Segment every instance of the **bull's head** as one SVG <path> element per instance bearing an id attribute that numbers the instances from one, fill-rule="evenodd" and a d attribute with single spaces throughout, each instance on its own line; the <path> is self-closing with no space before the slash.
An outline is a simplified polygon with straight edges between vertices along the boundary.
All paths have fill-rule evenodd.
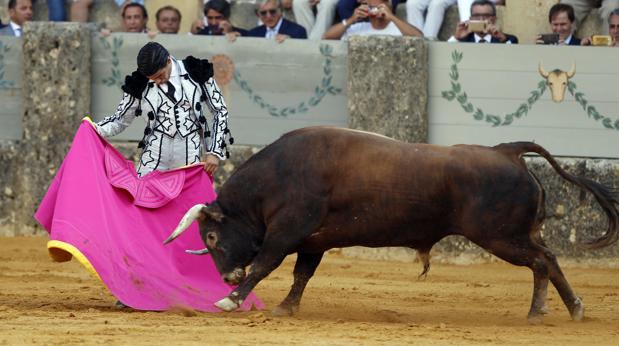
<path id="1" fill-rule="evenodd" d="M 206 246 L 204 250 L 187 252 L 198 254 L 210 253 L 215 264 L 223 279 L 226 283 L 235 285 L 245 278 L 245 267 L 249 265 L 258 252 L 258 246 L 257 241 L 250 232 L 246 232 L 247 226 L 231 218 L 225 217 L 218 205 L 208 205 L 199 204 L 189 209 L 174 231 L 163 243 L 167 244 L 179 236 L 197 219 L 201 237 Z"/>
<path id="2" fill-rule="evenodd" d="M 540 62 L 539 67 L 539 71 L 540 75 L 546 79 L 551 92 L 553 102 L 562 102 L 564 98 L 565 93 L 568 81 L 575 75 L 575 65 L 573 62 L 571 69 L 567 72 L 557 69 L 554 70 L 549 73 L 545 71 L 542 65 L 542 62 Z"/>

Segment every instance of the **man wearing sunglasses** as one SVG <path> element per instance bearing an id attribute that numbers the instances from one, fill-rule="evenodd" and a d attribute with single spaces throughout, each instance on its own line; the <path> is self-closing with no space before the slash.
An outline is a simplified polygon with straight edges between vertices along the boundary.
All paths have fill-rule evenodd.
<path id="1" fill-rule="evenodd" d="M 262 37 L 270 39 L 275 39 L 279 44 L 288 38 L 305 39 L 307 38 L 307 32 L 303 27 L 293 22 L 286 20 L 282 15 L 282 9 L 280 0 L 262 0 L 259 4 L 257 12 L 258 15 L 263 24 L 252 29 L 248 32 L 247 36 L 254 37 Z"/>

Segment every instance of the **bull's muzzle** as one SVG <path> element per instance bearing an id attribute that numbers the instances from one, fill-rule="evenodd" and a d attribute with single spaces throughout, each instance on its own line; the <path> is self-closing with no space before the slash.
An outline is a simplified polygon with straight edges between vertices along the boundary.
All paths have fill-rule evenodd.
<path id="1" fill-rule="evenodd" d="M 240 268 L 235 268 L 232 272 L 221 275 L 224 282 L 230 285 L 237 285 L 245 278 L 246 274 L 244 269 Z"/>

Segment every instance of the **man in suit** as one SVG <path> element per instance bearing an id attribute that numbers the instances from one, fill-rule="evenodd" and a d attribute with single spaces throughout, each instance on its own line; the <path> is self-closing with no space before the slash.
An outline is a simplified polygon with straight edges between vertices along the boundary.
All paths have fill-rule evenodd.
<path id="1" fill-rule="evenodd" d="M 494 43 L 517 44 L 518 40 L 516 36 L 504 33 L 496 23 L 496 10 L 495 3 L 489 0 L 475 0 L 471 6 L 471 15 L 469 20 L 459 23 L 453 36 L 447 41 L 454 42 L 485 43 Z M 475 28 L 472 22 L 483 22 L 483 27 Z"/>
<path id="2" fill-rule="evenodd" d="M 8 12 L 10 19 L 9 25 L 6 26 L 0 29 L 0 36 L 9 36 L 22 37 L 22 28 L 23 24 L 27 21 L 31 21 L 33 17 L 32 0 L 9 0 L 8 5 Z"/>
<path id="3" fill-rule="evenodd" d="M 557 3 L 550 8 L 548 17 L 552 33 L 559 35 L 559 41 L 552 44 L 577 46 L 581 45 L 581 40 L 573 35 L 575 28 L 575 15 L 573 7 L 567 4 L 561 3 Z M 541 35 L 537 37 L 536 44 L 549 44 L 543 41 Z"/>
<path id="4" fill-rule="evenodd" d="M 259 4 L 257 12 L 258 15 L 263 24 L 252 29 L 248 32 L 247 36 L 252 37 L 264 37 L 270 39 L 275 39 L 279 44 L 288 38 L 305 39 L 307 38 L 307 32 L 303 27 L 293 22 L 287 20 L 283 18 L 281 4 L 280 0 L 262 0 Z"/>

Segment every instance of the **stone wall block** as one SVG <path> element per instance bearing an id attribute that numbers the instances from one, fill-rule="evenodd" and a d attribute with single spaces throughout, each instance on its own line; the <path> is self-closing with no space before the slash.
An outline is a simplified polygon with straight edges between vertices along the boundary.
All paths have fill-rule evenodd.
<path id="1" fill-rule="evenodd" d="M 20 173 L 16 183 L 20 196 L 21 207 L 17 211 L 17 222 L 27 226 L 36 225 L 32 216 L 69 148 L 70 144 L 84 114 L 90 108 L 91 86 L 90 81 L 91 29 L 89 25 L 73 23 L 32 22 L 25 25 L 23 49 L 24 63 L 24 80 L 23 84 L 24 106 L 23 128 L 24 132 L 17 165 Z"/>
<path id="2" fill-rule="evenodd" d="M 349 127 L 378 133 L 397 139 L 409 142 L 427 142 L 428 122 L 427 108 L 428 94 L 427 45 L 424 39 L 405 37 L 368 36 L 370 37 L 353 36 L 349 41 L 347 94 L 350 119 Z"/>

